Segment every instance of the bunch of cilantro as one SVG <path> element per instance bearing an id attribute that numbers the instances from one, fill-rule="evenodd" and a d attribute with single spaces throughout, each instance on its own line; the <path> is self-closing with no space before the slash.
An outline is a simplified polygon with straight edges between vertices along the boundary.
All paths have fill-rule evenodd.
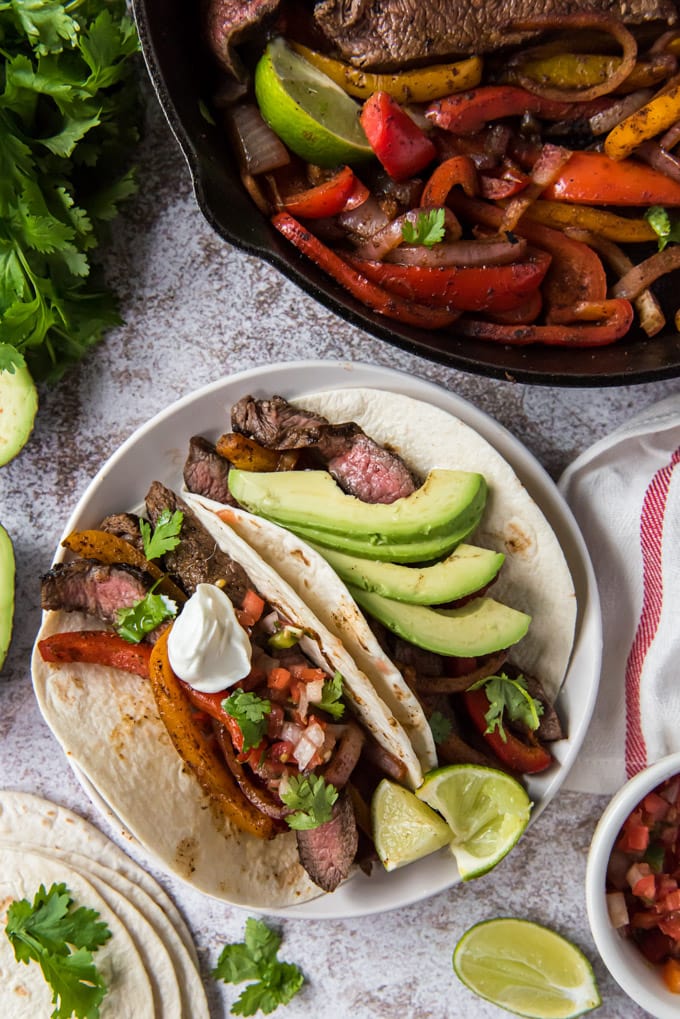
<path id="1" fill-rule="evenodd" d="M 140 113 L 134 56 L 140 49 L 134 23 L 126 12 L 125 0 L 0 0 L 0 370 L 26 365 L 35 379 L 53 381 L 100 339 L 106 329 L 120 322 L 113 296 L 101 284 L 91 260 L 121 202 L 137 189 L 129 156 L 139 137 Z"/>

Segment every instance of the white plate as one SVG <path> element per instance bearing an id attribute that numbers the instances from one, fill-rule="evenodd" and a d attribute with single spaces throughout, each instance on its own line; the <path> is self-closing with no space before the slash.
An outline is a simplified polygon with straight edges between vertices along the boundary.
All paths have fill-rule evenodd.
<path id="1" fill-rule="evenodd" d="M 599 600 L 592 565 L 574 518 L 549 476 L 531 454 L 501 425 L 462 399 L 437 386 L 397 371 L 363 364 L 329 361 L 298 361 L 257 368 L 224 378 L 174 403 L 134 433 L 97 474 L 79 502 L 63 534 L 95 525 L 109 512 L 140 505 L 152 477 L 178 490 L 182 483 L 182 469 L 190 436 L 200 434 L 214 439 L 228 428 L 230 408 L 242 395 L 300 397 L 305 393 L 356 385 L 400 392 L 451 412 L 480 433 L 508 461 L 544 513 L 558 537 L 575 583 L 578 607 L 574 647 L 568 671 L 556 704 L 569 736 L 553 746 L 559 766 L 528 781 L 534 821 L 560 788 L 582 744 L 595 702 L 600 671 L 602 640 Z M 266 910 L 268 914 L 316 918 L 343 918 L 371 914 L 404 906 L 442 891 L 460 880 L 450 852 L 443 850 L 418 863 L 387 875 L 376 866 L 370 878 L 360 874 L 332 894 L 281 910 Z M 97 808 L 108 814 L 110 809 L 89 782 L 82 783 Z"/>

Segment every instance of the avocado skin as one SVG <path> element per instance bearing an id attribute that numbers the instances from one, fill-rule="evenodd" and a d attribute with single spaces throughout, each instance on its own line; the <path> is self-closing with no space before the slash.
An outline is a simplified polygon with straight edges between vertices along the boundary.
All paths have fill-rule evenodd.
<path id="1" fill-rule="evenodd" d="M 350 592 L 361 608 L 381 622 L 394 633 L 416 646 L 447 656 L 456 657 L 478 657 L 512 646 L 525 636 L 531 620 L 530 616 L 486 597 L 475 598 L 458 609 L 439 610 L 418 605 L 409 605 L 348 585 Z"/>
<path id="2" fill-rule="evenodd" d="M 13 371 L 0 370 L 0 466 L 4 465 L 16 456 L 27 442 L 33 428 L 38 405 L 37 390 L 27 367 L 23 365 L 15 367 Z"/>
<path id="3" fill-rule="evenodd" d="M 6 530 L 0 524 L 0 670 L 2 669 L 10 644 L 13 624 L 14 604 L 15 559 L 11 540 Z"/>
<path id="4" fill-rule="evenodd" d="M 505 558 L 502 553 L 461 543 L 445 560 L 429 566 L 417 567 L 360 558 L 318 545 L 311 546 L 322 555 L 345 582 L 382 596 L 410 604 L 433 605 L 451 602 L 485 588 L 496 576 Z"/>
<path id="5" fill-rule="evenodd" d="M 473 472 L 437 469 L 430 471 L 422 486 L 410 495 L 388 504 L 364 502 L 343 492 L 327 471 L 254 472 L 232 469 L 229 473 L 229 491 L 241 506 L 293 530 L 300 526 L 334 534 L 349 535 L 372 545 L 410 543 L 416 535 L 418 539 L 447 534 L 455 529 L 469 531 L 469 521 L 478 521 L 486 503 L 487 485 L 483 476 Z M 333 545 L 334 541 L 328 539 L 322 543 Z"/>

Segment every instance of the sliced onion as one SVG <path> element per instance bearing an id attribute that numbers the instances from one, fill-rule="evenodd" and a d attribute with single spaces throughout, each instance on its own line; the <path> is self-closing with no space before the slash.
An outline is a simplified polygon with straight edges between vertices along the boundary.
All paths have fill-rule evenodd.
<path id="1" fill-rule="evenodd" d="M 654 96 L 654 89 L 644 88 L 628 94 L 614 102 L 607 108 L 592 115 L 588 121 L 590 131 L 596 136 L 608 133 L 622 121 L 644 106 Z"/>
<path id="2" fill-rule="evenodd" d="M 296 746 L 303 734 L 304 728 L 299 724 L 291 722 L 284 722 L 281 727 L 281 731 L 280 736 L 281 740 L 288 742 Z"/>
<path id="3" fill-rule="evenodd" d="M 636 147 L 634 156 L 638 157 L 666 176 L 676 181 L 680 182 L 680 159 L 669 152 L 659 144 L 652 141 L 646 141 Z"/>
<path id="4" fill-rule="evenodd" d="M 478 267 L 509 264 L 524 259 L 528 243 L 522 237 L 513 241 L 503 238 L 493 237 L 474 240 L 461 240 L 450 243 L 443 242 L 430 249 L 420 245 L 416 246 L 402 245 L 392 251 L 385 257 L 385 261 L 406 265 L 416 265 L 433 267 L 452 266 Z"/>
<path id="5" fill-rule="evenodd" d="M 251 102 L 232 107 L 226 115 L 231 127 L 242 168 L 249 174 L 267 173 L 290 163 L 290 154 L 276 134 L 264 121 L 257 106 Z"/>
<path id="6" fill-rule="evenodd" d="M 275 610 L 260 619 L 260 625 L 264 632 L 269 635 L 273 634 L 279 623 L 279 613 Z"/>
<path id="7" fill-rule="evenodd" d="M 668 151 L 672 150 L 680 141 L 680 119 L 664 133 L 659 140 L 659 143 L 661 147 Z"/>
<path id="8" fill-rule="evenodd" d="M 612 35 L 622 48 L 621 63 L 615 72 L 606 80 L 584 89 L 563 89 L 542 84 L 519 72 L 517 78 L 518 82 L 529 91 L 545 98 L 559 101 L 574 102 L 590 100 L 614 91 L 629 75 L 635 65 L 637 54 L 637 42 L 628 28 L 616 18 L 593 12 L 582 12 L 569 15 L 557 16 L 553 14 L 515 21 L 510 26 L 510 30 L 529 31 L 538 31 L 567 29 L 600 30 Z M 525 57 L 531 54 L 531 50 L 524 50 L 521 56 Z"/>
<path id="9" fill-rule="evenodd" d="M 607 893 L 606 898 L 608 913 L 612 926 L 617 929 L 626 925 L 630 922 L 625 897 L 622 891 L 615 892 Z"/>
<path id="10" fill-rule="evenodd" d="M 342 213 L 338 217 L 338 221 L 347 231 L 363 238 L 369 238 L 389 224 L 388 218 L 375 197 L 371 195 L 367 200 L 357 207 Z"/>
<path id="11" fill-rule="evenodd" d="M 668 273 L 680 268 L 680 245 L 675 245 L 656 253 L 634 267 L 627 273 L 613 286 L 611 293 L 613 297 L 622 297 L 632 300 L 651 285 L 655 280 Z"/>
<path id="12" fill-rule="evenodd" d="M 626 880 L 630 888 L 633 889 L 638 882 L 638 881 L 647 876 L 651 873 L 651 869 L 649 865 L 641 862 L 634 862 L 629 868 L 626 874 Z"/>
<path id="13" fill-rule="evenodd" d="M 530 176 L 531 180 L 530 184 L 511 200 L 505 210 L 499 232 L 501 234 L 514 230 L 522 216 L 533 202 L 537 200 L 543 191 L 555 181 L 573 153 L 565 147 L 549 144 L 545 144 L 532 168 Z"/>
<path id="14" fill-rule="evenodd" d="M 296 747 L 293 755 L 298 765 L 300 771 L 305 769 L 319 749 L 323 746 L 325 739 L 325 733 L 322 727 L 316 723 L 312 723 L 304 732 Z"/>
<path id="15" fill-rule="evenodd" d="M 316 704 L 320 702 L 323 696 L 324 679 L 320 679 L 306 684 L 308 702 L 312 704 Z"/>
<path id="16" fill-rule="evenodd" d="M 416 226 L 419 216 L 423 214 L 423 209 L 414 209 L 397 217 L 376 233 L 367 241 L 356 249 L 357 256 L 367 260 L 380 261 L 391 251 L 403 243 L 403 226 L 407 221 Z M 453 212 L 445 207 L 444 212 L 445 218 L 444 223 L 445 229 L 450 238 L 455 240 L 461 236 L 461 227 Z"/>
<path id="17" fill-rule="evenodd" d="M 298 687 L 299 691 L 299 698 L 297 706 L 297 710 L 300 717 L 304 720 L 306 719 L 309 704 L 308 689 L 308 685 L 305 683 L 300 683 Z"/>

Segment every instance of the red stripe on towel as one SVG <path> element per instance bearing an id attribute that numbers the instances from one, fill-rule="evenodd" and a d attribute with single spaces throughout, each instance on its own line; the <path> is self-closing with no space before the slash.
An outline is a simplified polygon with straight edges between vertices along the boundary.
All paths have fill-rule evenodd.
<path id="1" fill-rule="evenodd" d="M 626 701 L 626 732 L 625 755 L 627 776 L 631 777 L 647 765 L 647 750 L 642 730 L 640 696 L 641 678 L 646 656 L 658 629 L 663 601 L 662 552 L 663 528 L 669 487 L 674 467 L 680 462 L 680 447 L 672 455 L 668 464 L 656 472 L 646 491 L 642 508 L 640 527 L 640 538 L 643 566 L 643 597 L 641 614 L 633 643 L 627 660 L 625 681 Z"/>

